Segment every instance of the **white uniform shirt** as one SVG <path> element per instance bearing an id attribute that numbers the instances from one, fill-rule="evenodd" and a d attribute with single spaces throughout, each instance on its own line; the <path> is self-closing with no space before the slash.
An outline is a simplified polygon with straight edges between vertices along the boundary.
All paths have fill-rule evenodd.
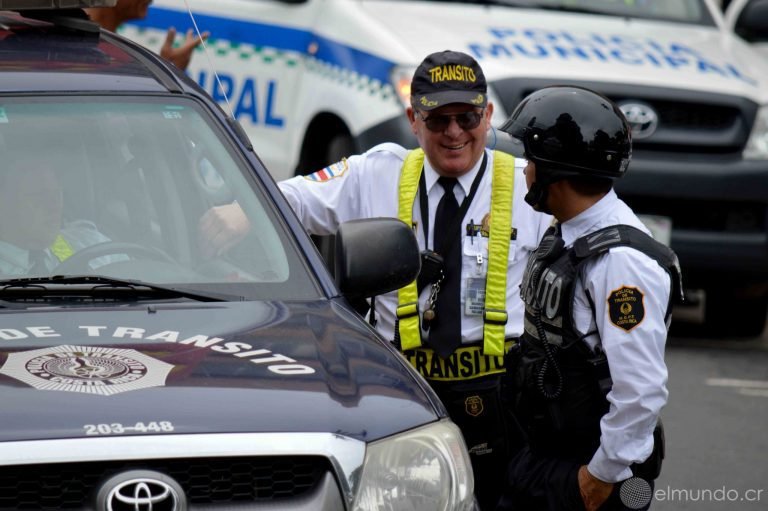
<path id="1" fill-rule="evenodd" d="M 399 180 L 401 169 L 408 151 L 398 145 L 389 143 L 377 146 L 362 155 L 353 156 L 308 177 L 295 177 L 279 183 L 280 188 L 310 234 L 322 235 L 335 233 L 340 223 L 355 219 L 398 216 Z M 523 305 L 519 295 L 519 287 L 528 257 L 551 222 L 551 217 L 536 212 L 522 199 L 527 192 L 523 168 L 527 162 L 516 159 L 512 219 L 512 225 L 517 231 L 516 239 L 510 241 L 507 281 L 507 296 L 506 305 L 509 318 L 505 328 L 505 337 L 518 337 L 523 331 Z M 488 262 L 488 238 L 479 235 L 472 237 L 466 236 L 465 226 L 469 223 L 479 225 L 490 210 L 493 152 L 487 149 L 488 160 L 486 169 L 475 196 L 462 221 L 462 259 L 461 306 L 464 313 L 462 317 L 462 342 L 465 344 L 483 339 L 483 324 L 481 315 L 468 315 L 465 306 L 468 278 L 485 278 Z M 436 183 L 439 176 L 425 157 L 424 170 L 429 209 L 429 223 L 428 243 L 424 238 L 418 195 L 413 206 L 413 220 L 416 225 L 415 233 L 421 250 L 433 248 L 434 214 L 444 189 Z M 385 338 L 393 339 L 397 293 L 393 292 L 376 298 L 377 328 Z M 459 203 L 467 196 L 481 165 L 479 160 L 471 171 L 459 178 L 459 186 L 453 187 Z M 426 286 L 419 298 L 419 311 L 424 312 L 431 287 Z"/>
<path id="2" fill-rule="evenodd" d="M 609 412 L 601 419 L 601 444 L 588 466 L 590 473 L 607 482 L 616 482 L 631 477 L 630 464 L 646 460 L 653 448 L 652 434 L 662 408 L 667 402 L 667 371 L 664 359 L 667 326 L 664 321 L 670 293 L 670 276 L 655 260 L 632 248 L 618 247 L 587 262 L 575 286 L 574 320 L 576 328 L 583 333 L 599 331 L 585 339 L 592 349 L 599 343 L 607 355 L 613 386 L 607 397 L 610 404 Z M 561 224 L 563 240 L 568 248 L 580 237 L 609 225 L 626 224 L 650 232 L 613 190 L 607 196 L 575 218 Z M 642 300 L 644 315 L 641 321 L 631 329 L 625 330 L 612 322 L 609 313 L 609 301 L 613 292 L 624 287 L 635 288 L 643 295 Z M 594 316 L 585 291 L 589 292 L 595 304 Z"/>

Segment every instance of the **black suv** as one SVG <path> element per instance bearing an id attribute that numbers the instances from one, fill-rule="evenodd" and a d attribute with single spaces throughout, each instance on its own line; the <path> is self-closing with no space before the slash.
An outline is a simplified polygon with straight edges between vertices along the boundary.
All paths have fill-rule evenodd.
<path id="1" fill-rule="evenodd" d="M 198 86 L 155 54 L 88 21 L 82 9 L 87 0 L 0 0 L 0 392 L 3 408 L 0 433 L 0 509 L 83 509 L 460 510 L 472 508 L 473 479 L 463 438 L 433 393 L 402 356 L 355 312 L 348 301 L 392 290 L 413 279 L 419 268 L 418 248 L 409 228 L 397 220 L 381 219 L 345 224 L 338 235 L 336 281 L 331 278 L 314 247 L 240 129 Z M 47 10 L 20 10 L 32 4 L 49 6 Z M 60 2 L 78 8 L 53 9 Z"/>

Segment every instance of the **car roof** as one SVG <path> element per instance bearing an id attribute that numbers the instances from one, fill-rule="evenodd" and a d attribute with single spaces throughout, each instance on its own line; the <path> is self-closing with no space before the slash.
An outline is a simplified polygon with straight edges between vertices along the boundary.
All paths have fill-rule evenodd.
<path id="1" fill-rule="evenodd" d="M 20 13 L 0 10 L 0 92 L 108 92 L 155 93 L 180 92 L 195 93 L 193 82 L 180 71 L 160 57 L 132 41 L 103 29 L 89 20 L 82 9 L 63 11 L 37 11 Z"/>

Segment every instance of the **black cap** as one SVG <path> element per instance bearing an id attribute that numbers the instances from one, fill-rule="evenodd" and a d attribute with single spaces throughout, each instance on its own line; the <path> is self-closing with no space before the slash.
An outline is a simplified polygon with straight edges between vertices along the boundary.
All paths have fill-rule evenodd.
<path id="1" fill-rule="evenodd" d="M 411 102 L 414 108 L 427 111 L 452 103 L 463 103 L 485 108 L 487 101 L 487 84 L 482 70 L 476 60 L 469 55 L 459 52 L 446 50 L 428 55 L 417 68 L 414 74 L 411 85 Z"/>

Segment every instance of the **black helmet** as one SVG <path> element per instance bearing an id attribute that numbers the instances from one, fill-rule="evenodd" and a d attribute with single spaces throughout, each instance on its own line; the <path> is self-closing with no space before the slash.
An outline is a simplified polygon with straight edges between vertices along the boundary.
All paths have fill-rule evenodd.
<path id="1" fill-rule="evenodd" d="M 526 97 L 517 107 L 510 117 L 500 129 L 523 144 L 526 158 L 535 162 L 537 170 L 537 182 L 541 177 L 543 186 L 563 178 L 579 176 L 614 179 L 622 177 L 625 173 L 631 157 L 631 143 L 630 128 L 623 114 L 611 100 L 589 89 L 572 86 L 551 86 L 539 90 Z"/>

